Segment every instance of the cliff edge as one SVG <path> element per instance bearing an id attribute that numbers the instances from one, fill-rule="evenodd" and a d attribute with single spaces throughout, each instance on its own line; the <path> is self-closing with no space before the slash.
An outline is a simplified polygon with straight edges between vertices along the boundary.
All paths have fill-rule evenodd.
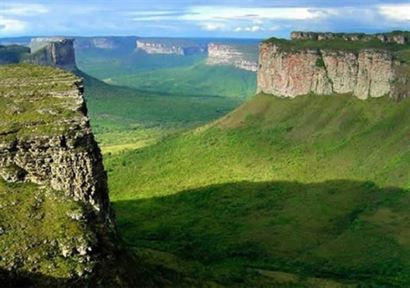
<path id="1" fill-rule="evenodd" d="M 350 93 L 361 99 L 388 95 L 395 100 L 409 97 L 410 92 L 408 88 L 410 84 L 409 79 L 410 71 L 406 51 L 410 51 L 410 46 L 406 44 L 388 43 L 369 41 L 349 42 L 343 39 L 314 41 L 303 38 L 291 41 L 273 38 L 266 41 L 260 45 L 258 77 L 258 92 L 293 98 L 300 95 L 312 94 L 345 94 Z"/>
<path id="2" fill-rule="evenodd" d="M 93 287 L 131 287 L 135 286 L 136 267 L 131 275 L 127 271 L 132 265 L 133 261 L 118 245 L 114 218 L 110 207 L 106 176 L 100 151 L 90 128 L 83 96 L 82 80 L 67 72 L 58 69 L 27 64 L 0 66 L 0 278 L 0 282 L 9 287 L 84 287 L 92 283 Z"/>

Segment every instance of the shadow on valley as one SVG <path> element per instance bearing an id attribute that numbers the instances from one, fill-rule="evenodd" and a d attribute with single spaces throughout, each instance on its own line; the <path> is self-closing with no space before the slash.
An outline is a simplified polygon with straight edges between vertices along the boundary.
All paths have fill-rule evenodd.
<path id="1" fill-rule="evenodd" d="M 33 272 L 22 272 L 24 271 L 16 272 L 15 271 L 11 272 L 0 268 L 0 282 L 2 288 L 23 288 L 46 287 L 63 287 L 67 284 L 66 279 L 61 278 L 61 279 L 48 276 Z M 79 287 L 81 287 L 79 283 Z"/>
<path id="2" fill-rule="evenodd" d="M 319 183 L 279 182 L 243 182 L 214 185 L 185 191 L 169 196 L 141 200 L 119 201 L 114 203 L 120 230 L 127 243 L 137 249 L 146 249 L 153 258 L 159 259 L 167 266 L 193 277 L 211 279 L 222 284 L 243 283 L 246 287 L 259 271 L 278 271 L 296 274 L 301 279 L 316 277 L 384 287 L 410 287 L 410 211 L 408 207 L 410 196 L 407 190 L 392 187 L 382 188 L 371 182 L 336 180 Z"/>

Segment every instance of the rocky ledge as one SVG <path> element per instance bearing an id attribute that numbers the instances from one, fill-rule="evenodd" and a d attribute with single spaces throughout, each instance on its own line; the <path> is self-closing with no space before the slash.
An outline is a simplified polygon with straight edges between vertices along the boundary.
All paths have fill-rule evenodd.
<path id="1" fill-rule="evenodd" d="M 91 131 L 84 101 L 82 81 L 74 75 L 59 69 L 26 64 L 0 66 L 0 282 L 13 287 L 19 283 L 26 283 L 28 287 L 88 287 L 89 283 L 93 283 L 93 287 L 131 287 L 135 276 L 136 268 L 131 276 L 126 273 L 130 260 L 121 249 L 116 246 L 117 239 L 114 219 L 109 203 L 106 174 L 103 166 L 101 153 Z"/>

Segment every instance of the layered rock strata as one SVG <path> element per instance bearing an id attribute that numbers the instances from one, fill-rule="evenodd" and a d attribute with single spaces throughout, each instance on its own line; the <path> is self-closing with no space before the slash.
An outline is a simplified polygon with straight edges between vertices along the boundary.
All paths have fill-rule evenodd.
<path id="1" fill-rule="evenodd" d="M 76 70 L 76 66 L 74 46 L 74 39 L 56 38 L 33 38 L 30 45 L 31 49 L 31 53 L 24 62 L 34 64 L 52 66 L 64 69 L 70 71 Z"/>
<path id="2" fill-rule="evenodd" d="M 151 40 L 136 40 L 136 48 L 141 50 L 149 54 L 170 54 L 184 56 L 190 55 L 201 54 L 206 53 L 206 47 L 199 44 L 196 45 L 182 40 L 180 44 L 176 44 L 171 41 L 163 40 L 162 41 L 158 40 L 157 41 Z M 174 40 L 177 42 L 179 40 Z"/>
<path id="3" fill-rule="evenodd" d="M 74 75 L 58 69 L 27 64 L 0 66 L 0 250 L 0 281 L 7 287 L 13 287 L 19 283 L 27 283 L 28 287 L 133 287 L 135 274 L 129 275 L 125 272 L 132 263 L 129 257 L 116 245 L 117 239 L 114 219 L 109 202 L 106 173 L 103 166 L 101 153 L 91 131 L 84 101 L 82 81 Z"/>
<path id="4" fill-rule="evenodd" d="M 252 57 L 247 57 L 247 55 L 239 49 L 233 46 L 229 45 L 222 44 L 210 43 L 208 46 L 208 58 L 206 63 L 209 65 L 231 65 L 237 68 L 254 72 L 256 72 L 258 68 L 257 62 L 249 59 Z"/>
<path id="5" fill-rule="evenodd" d="M 260 47 L 258 78 L 258 91 L 279 96 L 290 97 L 312 93 L 318 94 L 351 93 L 362 100 L 371 97 L 380 97 L 388 94 L 393 98 L 400 98 L 407 97 L 409 92 L 401 91 L 399 96 L 396 87 L 397 72 L 404 64 L 394 61 L 392 53 L 388 51 L 375 49 L 364 49 L 357 53 L 340 50 L 318 49 L 284 49 L 279 45 L 272 43 L 263 43 Z"/>

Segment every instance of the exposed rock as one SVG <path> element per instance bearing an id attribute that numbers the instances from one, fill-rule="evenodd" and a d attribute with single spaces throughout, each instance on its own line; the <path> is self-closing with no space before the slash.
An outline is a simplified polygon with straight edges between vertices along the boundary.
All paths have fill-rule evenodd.
<path id="1" fill-rule="evenodd" d="M 208 46 L 208 54 L 207 65 L 231 65 L 240 69 L 256 72 L 258 67 L 257 62 L 252 59 L 252 55 L 248 55 L 237 47 L 231 45 L 211 43 Z"/>
<path id="2" fill-rule="evenodd" d="M 135 287 L 136 274 L 126 274 L 131 257 L 116 245 L 117 239 L 114 217 L 109 203 L 106 173 L 103 166 L 101 153 L 91 131 L 85 107 L 81 80 L 71 74 L 59 69 L 25 64 L 0 67 L 0 98 L 6 106 L 0 106 L 0 253 L 0 281 L 4 287 L 13 287 L 23 279 L 33 287 Z M 2 111 L 15 102 L 24 103 L 25 110 L 18 114 L 7 115 Z M 55 112 L 43 114 L 50 109 Z"/>
<path id="3" fill-rule="evenodd" d="M 74 46 L 75 50 L 88 49 L 102 49 L 106 50 L 121 49 L 125 49 L 131 51 L 135 49 L 135 42 L 138 38 L 134 36 L 119 37 L 117 36 L 110 36 L 108 37 L 75 37 Z"/>
<path id="4" fill-rule="evenodd" d="M 282 49 L 280 45 L 269 43 L 262 43 L 260 47 L 258 78 L 258 91 L 279 96 L 290 97 L 312 93 L 318 94 L 351 93 L 361 99 L 366 99 L 370 97 L 380 97 L 388 94 L 393 98 L 403 98 L 410 92 L 395 92 L 394 84 L 396 77 L 396 71 L 399 64 L 393 60 L 392 52 L 374 49 L 364 49 L 357 53 L 339 50 L 339 51 L 324 49 Z M 402 77 L 404 82 L 406 77 Z M 398 93 L 402 96 L 397 96 Z"/>
<path id="5" fill-rule="evenodd" d="M 149 54 L 171 54 L 185 56 L 187 55 L 202 54 L 207 52 L 206 46 L 189 42 L 182 40 L 178 40 L 168 41 L 165 39 L 140 40 L 142 39 L 136 41 L 136 48 L 144 51 Z"/>
<path id="6" fill-rule="evenodd" d="M 32 39 L 30 45 L 31 49 L 31 53 L 29 57 L 24 61 L 27 63 L 31 63 L 40 65 L 44 65 L 58 67 L 70 71 L 74 71 L 76 68 L 75 56 L 74 47 L 74 40 L 56 37 L 49 38 L 36 38 Z"/>

